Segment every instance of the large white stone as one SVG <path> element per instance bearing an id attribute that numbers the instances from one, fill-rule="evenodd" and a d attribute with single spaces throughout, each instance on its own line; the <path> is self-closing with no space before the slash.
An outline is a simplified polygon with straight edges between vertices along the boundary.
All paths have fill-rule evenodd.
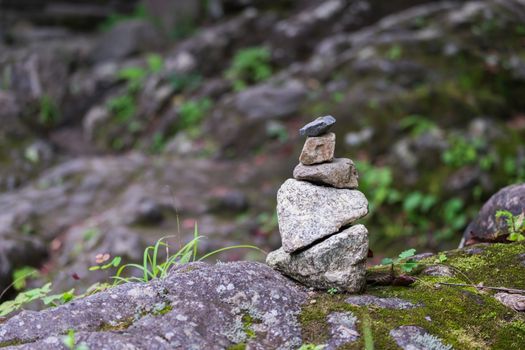
<path id="1" fill-rule="evenodd" d="M 308 286 L 321 289 L 337 288 L 342 291 L 355 292 L 362 291 L 366 283 L 366 259 L 368 251 L 368 233 L 364 225 L 356 225 L 330 237 L 306 250 L 296 253 L 288 254 L 281 248 L 269 254 L 266 260 L 267 264 L 286 275 Z"/>
<path id="2" fill-rule="evenodd" d="M 314 185 L 310 183 L 293 179 L 287 179 L 279 190 L 277 196 L 277 208 L 278 222 L 284 251 L 290 253 L 310 245 L 316 241 L 339 231 L 343 227 L 352 223 L 368 213 L 368 202 L 364 194 L 356 190 L 334 188 Z"/>

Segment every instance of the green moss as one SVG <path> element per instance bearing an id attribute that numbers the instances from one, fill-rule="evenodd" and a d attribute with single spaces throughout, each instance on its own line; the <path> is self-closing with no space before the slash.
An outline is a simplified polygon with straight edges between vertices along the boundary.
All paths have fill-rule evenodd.
<path id="1" fill-rule="evenodd" d="M 14 341 L 0 342 L 0 348 L 8 347 L 13 346 L 23 345 L 24 343 L 24 342 L 16 340 Z"/>
<path id="2" fill-rule="evenodd" d="M 226 349 L 228 350 L 245 350 L 247 346 L 246 345 L 245 343 L 238 343 L 240 344 L 236 344 L 231 346 Z"/>
<path id="3" fill-rule="evenodd" d="M 114 325 L 112 325 L 108 323 L 103 323 L 98 329 L 98 331 L 121 331 L 125 330 L 130 327 L 133 323 L 135 318 L 131 317 Z"/>
<path id="4" fill-rule="evenodd" d="M 488 246 L 477 246 L 483 250 L 479 255 L 468 255 L 463 249 L 447 253 L 446 265 L 451 266 L 457 273 L 455 277 L 435 277 L 419 275 L 416 283 L 409 287 L 370 287 L 366 293 L 382 297 L 397 297 L 421 305 L 420 307 L 404 310 L 382 309 L 374 306 L 358 307 L 345 304 L 346 295 L 331 296 L 326 294 L 319 294 L 313 297 L 317 302 L 305 305 L 300 316 L 304 342 L 321 344 L 327 341 L 329 332 L 326 318 L 331 312 L 347 310 L 353 312 L 359 319 L 360 339 L 355 343 L 344 345 L 344 349 L 365 349 L 365 337 L 368 345 L 373 342 L 375 349 L 398 349 L 389 334 L 390 330 L 403 325 L 417 325 L 423 327 L 431 334 L 457 349 L 525 349 L 525 315 L 516 312 L 504 306 L 493 297 L 493 293 L 481 292 L 474 288 L 468 288 L 438 285 L 439 282 L 471 283 L 476 284 L 482 282 L 488 286 L 497 286 L 524 289 L 525 266 L 518 263 L 516 256 L 525 252 L 525 244 L 495 244 Z M 432 265 L 437 257 L 431 257 L 421 261 L 417 274 L 427 265 Z M 384 267 L 370 269 L 374 273 L 387 273 Z M 365 326 L 369 318 L 371 327 Z"/>
<path id="5" fill-rule="evenodd" d="M 153 313 L 153 315 L 158 316 L 164 315 L 168 313 L 173 309 L 172 305 L 170 305 L 168 304 L 159 310 L 155 310 Z"/>

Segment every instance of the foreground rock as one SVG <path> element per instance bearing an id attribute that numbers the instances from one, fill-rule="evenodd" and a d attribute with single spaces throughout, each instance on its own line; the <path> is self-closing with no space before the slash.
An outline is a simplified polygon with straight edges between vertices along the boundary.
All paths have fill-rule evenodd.
<path id="1" fill-rule="evenodd" d="M 294 279 L 320 289 L 336 288 L 342 291 L 353 292 L 359 292 L 365 284 L 365 267 L 368 250 L 368 233 L 364 225 L 356 225 L 321 242 L 299 253 L 289 254 L 282 248 L 269 254 L 266 263 Z"/>
<path id="2" fill-rule="evenodd" d="M 43 350 L 68 349 L 61 340 L 70 329 L 75 331 L 76 345 L 84 343 L 91 349 L 228 349 L 232 347 L 252 349 L 297 349 L 306 344 L 325 345 L 327 350 L 345 347 L 351 349 L 365 349 L 365 341 L 381 350 L 418 349 L 476 349 L 521 350 L 525 348 L 525 334 L 522 330 L 525 314 L 499 301 L 501 293 L 435 284 L 439 282 L 458 282 L 458 277 L 437 277 L 414 273 L 419 280 L 410 287 L 368 286 L 365 296 L 309 291 L 259 262 L 238 262 L 214 265 L 194 263 L 174 269 L 167 278 L 146 283 L 130 283 L 44 311 L 24 311 L 5 320 L 0 319 L 0 348 L 11 350 Z M 464 249 L 446 252 L 447 260 L 443 263 L 461 272 L 473 284 L 490 281 L 492 285 L 525 290 L 525 266 L 519 263 L 525 251 L 525 243 L 478 245 L 479 252 L 474 256 Z M 420 261 L 423 265 L 436 266 L 437 256 L 430 256 Z M 371 267 L 370 272 L 390 273 L 388 266 Z M 410 303 L 418 307 L 406 307 Z"/>
<path id="3" fill-rule="evenodd" d="M 391 331 L 390 334 L 401 348 L 405 350 L 425 350 L 429 349 L 442 350 L 451 350 L 453 346 L 443 344 L 440 339 L 430 334 L 424 328 L 413 326 L 402 326 Z"/>
<path id="4" fill-rule="evenodd" d="M 338 188 L 343 188 L 354 189 L 358 187 L 358 174 L 355 166 L 352 160 L 345 158 L 335 158 L 332 162 L 308 166 L 306 166 L 300 163 L 295 168 L 293 174 L 294 178 L 298 180 L 303 180 L 315 183 L 322 184 Z"/>
<path id="5" fill-rule="evenodd" d="M 318 240 L 338 232 L 341 228 L 354 222 L 368 213 L 368 203 L 366 197 L 360 192 L 356 190 L 338 189 L 314 185 L 307 182 L 288 179 L 280 188 L 277 195 L 277 213 L 284 252 L 290 253 L 306 247 Z"/>
<path id="6" fill-rule="evenodd" d="M 248 347 L 294 349 L 301 345 L 301 331 L 297 317 L 307 296 L 303 289 L 262 264 L 244 262 L 237 263 L 210 265 L 199 263 L 188 265 L 172 272 L 168 278 L 147 284 L 130 283 L 56 308 L 39 312 L 25 311 L 0 325 L 0 346 L 19 343 L 27 343 L 14 349 L 56 349 L 63 348 L 61 336 L 71 329 L 76 331 L 77 344 L 84 342 L 91 349 L 223 349 L 244 342 Z"/>

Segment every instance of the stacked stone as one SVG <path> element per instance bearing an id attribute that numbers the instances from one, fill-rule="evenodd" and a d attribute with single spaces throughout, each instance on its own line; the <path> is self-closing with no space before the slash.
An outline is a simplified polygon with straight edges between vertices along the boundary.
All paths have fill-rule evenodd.
<path id="1" fill-rule="evenodd" d="M 364 194 L 356 190 L 358 186 L 358 175 L 352 160 L 344 158 L 334 158 L 336 136 L 329 131 L 336 121 L 332 116 L 319 117 L 299 130 L 302 136 L 307 136 L 298 164 L 293 173 L 294 179 L 287 179 L 279 190 L 277 196 L 277 209 L 279 229 L 283 247 L 267 255 L 267 263 L 284 274 L 308 286 L 320 289 L 336 288 L 341 291 L 358 292 L 365 287 L 366 258 L 368 253 L 368 233 L 364 225 L 350 226 L 368 213 L 368 202 Z"/>

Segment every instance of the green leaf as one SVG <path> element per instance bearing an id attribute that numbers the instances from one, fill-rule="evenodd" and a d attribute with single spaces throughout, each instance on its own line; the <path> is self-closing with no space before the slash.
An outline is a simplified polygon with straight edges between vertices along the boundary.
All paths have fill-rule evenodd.
<path id="1" fill-rule="evenodd" d="M 416 252 L 416 249 L 412 248 L 407 250 L 406 250 L 400 253 L 399 256 L 400 259 L 405 259 L 414 256 Z"/>
<path id="2" fill-rule="evenodd" d="M 28 278 L 33 275 L 38 276 L 38 270 L 32 267 L 22 267 L 24 268 L 16 269 L 13 273 L 13 287 L 18 291 L 22 290 L 26 288 Z"/>
<path id="3" fill-rule="evenodd" d="M 385 258 L 381 260 L 381 265 L 389 265 L 394 263 L 393 259 L 389 258 Z"/>
<path id="4" fill-rule="evenodd" d="M 415 262 L 413 261 L 409 261 L 400 265 L 400 268 L 405 272 L 411 272 L 412 270 L 418 266 L 419 265 Z"/>
<path id="5" fill-rule="evenodd" d="M 151 54 L 147 56 L 147 62 L 149 70 L 154 73 L 157 73 L 161 71 L 164 65 L 164 63 L 163 59 L 160 55 L 156 54 Z"/>
<path id="6" fill-rule="evenodd" d="M 438 258 L 436 260 L 437 263 L 442 263 L 446 261 L 447 261 L 448 258 L 447 257 L 444 253 L 440 253 L 438 256 Z"/>
<path id="7" fill-rule="evenodd" d="M 405 199 L 403 203 L 403 209 L 407 212 L 412 212 L 421 205 L 421 203 L 423 200 L 423 196 L 421 192 L 411 192 Z"/>

